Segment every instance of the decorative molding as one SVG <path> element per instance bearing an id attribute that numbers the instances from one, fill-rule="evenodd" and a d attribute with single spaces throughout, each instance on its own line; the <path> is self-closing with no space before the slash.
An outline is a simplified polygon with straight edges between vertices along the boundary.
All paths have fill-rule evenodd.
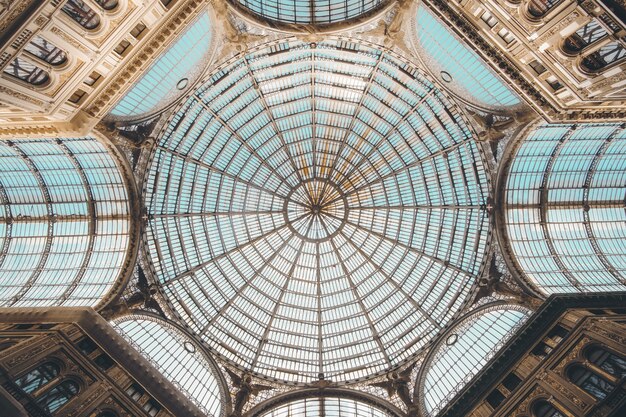
<path id="1" fill-rule="evenodd" d="M 71 45 L 84 53 L 88 53 L 89 49 L 87 48 L 78 40 L 65 31 L 64 31 L 58 27 L 54 26 L 49 30 L 54 34 L 58 36 Z"/>

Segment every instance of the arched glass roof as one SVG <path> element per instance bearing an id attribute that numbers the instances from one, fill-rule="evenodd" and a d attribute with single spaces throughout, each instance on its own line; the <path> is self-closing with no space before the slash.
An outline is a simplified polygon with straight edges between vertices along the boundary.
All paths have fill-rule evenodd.
<path id="1" fill-rule="evenodd" d="M 196 344 L 181 332 L 170 325 L 159 319 L 151 317 L 126 316 L 114 322 L 114 328 L 135 347 L 167 378 L 175 385 L 197 406 L 208 416 L 218 417 L 222 415 L 222 396 L 217 378 L 215 374 L 216 370 L 209 363 Z"/>
<path id="2" fill-rule="evenodd" d="M 54 139 L 18 139 L 11 141 L 0 141 L 0 252 L 0 307 L 10 307 L 95 305 L 108 293 L 117 279 L 126 257 L 129 243 L 129 208 L 127 191 L 116 162 L 106 148 L 95 139 L 87 137 Z"/>
<path id="3" fill-rule="evenodd" d="M 515 256 L 516 262 L 529 280 L 545 293 L 612 291 L 624 291 L 626 287 L 626 214 L 624 208 L 624 197 L 626 190 L 626 131 L 621 124 L 580 124 L 576 125 L 544 125 L 534 129 L 521 144 L 512 161 L 506 185 L 506 227 L 509 244 Z"/>
<path id="4" fill-rule="evenodd" d="M 224 64 L 184 102 L 161 135 L 146 181 L 148 219 L 148 251 L 163 291 L 180 317 L 221 356 L 241 367 L 269 377 L 301 383 L 319 379 L 352 380 L 385 371 L 414 356 L 454 316 L 467 299 L 484 259 L 490 229 L 485 206 L 489 188 L 481 158 L 468 128 L 454 105 L 415 67 L 394 55 L 366 45 L 335 39 L 312 45 L 292 40 L 257 49 Z"/>
<path id="5" fill-rule="evenodd" d="M 110 115 L 119 118 L 134 118 L 152 113 L 173 100 L 189 84 L 194 81 L 204 67 L 201 63 L 210 56 L 212 41 L 212 24 L 207 12 L 203 12 L 189 28 L 175 39 L 173 43 L 142 76 L 111 111 Z"/>
<path id="6" fill-rule="evenodd" d="M 327 25 L 351 20 L 368 13 L 376 10 L 387 3 L 387 0 L 261 0 L 230 0 L 233 4 L 266 20 L 281 23 L 301 25 Z"/>
<path id="7" fill-rule="evenodd" d="M 472 315 L 464 320 L 449 332 L 445 340 L 433 349 L 432 358 L 427 365 L 420 388 L 420 397 L 424 400 L 419 402 L 425 416 L 433 416 L 438 414 L 449 402 L 483 367 L 487 363 L 526 320 L 530 314 L 530 310 L 517 306 L 500 306 L 488 308 Z"/>
<path id="8" fill-rule="evenodd" d="M 442 81 L 453 91 L 461 97 L 472 102 L 486 107 L 499 109 L 518 105 L 522 103 L 517 95 L 490 69 L 474 51 L 466 46 L 457 36 L 432 14 L 423 4 L 417 8 L 416 25 L 416 48 L 430 71 Z"/>
<path id="9" fill-rule="evenodd" d="M 354 399 L 333 397 L 314 397 L 294 400 L 276 407 L 270 410 L 258 414 L 258 417 L 322 417 L 326 416 L 341 417 L 393 417 L 394 414 L 371 405 Z"/>

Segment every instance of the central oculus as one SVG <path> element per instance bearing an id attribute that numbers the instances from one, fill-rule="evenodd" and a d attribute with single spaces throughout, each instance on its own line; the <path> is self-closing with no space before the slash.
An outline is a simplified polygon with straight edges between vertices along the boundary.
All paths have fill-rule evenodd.
<path id="1" fill-rule="evenodd" d="M 338 234 L 346 223 L 347 215 L 346 200 L 339 187 L 328 181 L 316 179 L 312 179 L 304 182 L 290 192 L 285 200 L 284 207 L 285 220 L 291 230 L 303 239 L 310 241 L 321 241 L 326 240 Z"/>
<path id="2" fill-rule="evenodd" d="M 415 66 L 395 54 L 366 43 L 332 37 L 313 45 L 292 39 L 261 46 L 229 60 L 204 79 L 178 107 L 159 137 L 145 183 L 148 216 L 146 252 L 156 279 L 174 317 L 200 337 L 217 357 L 243 370 L 278 381 L 305 384 L 323 379 L 344 383 L 373 377 L 395 368 L 419 354 L 463 308 L 484 265 L 490 233 L 487 206 L 489 185 L 479 150 L 457 107 Z"/>

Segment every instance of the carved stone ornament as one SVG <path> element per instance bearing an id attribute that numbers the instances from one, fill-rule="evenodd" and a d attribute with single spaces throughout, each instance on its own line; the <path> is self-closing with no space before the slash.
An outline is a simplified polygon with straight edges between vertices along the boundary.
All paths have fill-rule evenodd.
<path id="1" fill-rule="evenodd" d="M 86 409 L 90 409 L 94 408 L 94 402 L 101 397 L 106 395 L 113 389 L 106 383 L 101 383 L 96 387 L 87 395 L 81 395 L 79 398 L 79 403 L 71 410 L 65 414 L 68 417 L 74 417 L 82 414 Z"/>
<path id="2" fill-rule="evenodd" d="M 540 45 L 548 41 L 548 40 L 581 16 L 579 12 L 575 10 L 557 23 L 552 26 L 552 27 L 533 42 L 536 45 Z"/>
<path id="3" fill-rule="evenodd" d="M 536 399 L 540 397 L 544 397 L 549 394 L 540 386 L 536 386 L 524 399 L 513 412 L 511 415 L 515 416 L 520 415 L 526 415 L 528 412 L 530 403 Z"/>
<path id="4" fill-rule="evenodd" d="M 581 357 L 581 350 L 592 340 L 588 337 L 583 337 L 577 344 L 577 345 L 572 348 L 565 357 L 563 357 L 557 365 L 552 369 L 556 372 L 564 376 L 564 368 L 568 365 L 573 361 Z"/>
<path id="5" fill-rule="evenodd" d="M 596 321 L 594 321 L 592 325 L 589 326 L 589 330 L 595 333 L 613 341 L 617 343 L 622 346 L 626 346 L 626 336 L 618 332 L 609 331 Z"/>
<path id="6" fill-rule="evenodd" d="M 55 335 L 48 335 L 43 342 L 41 339 L 36 337 L 26 343 L 34 346 L 28 347 L 26 352 L 12 358 L 6 362 L 9 368 L 12 368 L 20 365 L 27 361 L 31 361 L 41 353 L 45 352 L 61 343 L 60 339 Z"/>
<path id="7" fill-rule="evenodd" d="M 574 404 L 582 410 L 586 410 L 591 405 L 584 401 L 583 401 L 577 393 L 571 390 L 566 386 L 556 379 L 549 374 L 546 378 L 546 382 L 557 391 Z"/>

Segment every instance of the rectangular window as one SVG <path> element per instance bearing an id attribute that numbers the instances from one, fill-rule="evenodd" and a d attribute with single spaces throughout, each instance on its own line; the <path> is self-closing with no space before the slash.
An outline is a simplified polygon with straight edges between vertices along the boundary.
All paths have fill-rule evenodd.
<path id="1" fill-rule="evenodd" d="M 114 48 L 114 51 L 121 56 L 123 56 L 130 46 L 130 42 L 124 40 L 120 42 L 116 48 Z"/>
<path id="2" fill-rule="evenodd" d="M 139 401 L 144 394 L 145 392 L 142 387 L 135 383 L 133 383 L 126 389 L 126 393 L 131 399 L 135 401 Z"/>
<path id="3" fill-rule="evenodd" d="M 93 71 L 89 76 L 85 78 L 83 82 L 87 85 L 89 86 L 93 86 L 100 80 L 102 76 L 97 72 Z"/>
<path id="4" fill-rule="evenodd" d="M 486 400 L 489 405 L 494 409 L 495 409 L 505 400 L 505 396 L 498 390 L 496 389 L 487 396 Z"/>
<path id="5" fill-rule="evenodd" d="M 82 99 L 86 96 L 86 92 L 80 89 L 77 89 L 68 100 L 69 101 L 72 103 L 77 104 L 82 101 Z"/>
<path id="6" fill-rule="evenodd" d="M 546 69 L 539 61 L 535 60 L 534 60 L 528 64 L 535 72 L 538 76 L 546 71 Z"/>
<path id="7" fill-rule="evenodd" d="M 520 385 L 522 381 L 516 374 L 512 372 L 502 381 L 502 385 L 510 392 L 512 392 Z"/>
<path id="8" fill-rule="evenodd" d="M 133 29 L 130 33 L 134 38 L 139 39 L 140 39 L 142 34 L 143 34 L 146 29 L 146 26 L 142 23 L 138 23 Z"/>
<path id="9" fill-rule="evenodd" d="M 508 44 L 512 42 L 515 39 L 511 32 L 505 28 L 502 28 L 498 33 L 499 36 Z"/>
<path id="10" fill-rule="evenodd" d="M 486 11 L 482 14 L 481 19 L 491 28 L 493 28 L 498 22 L 498 20 L 488 11 Z"/>

